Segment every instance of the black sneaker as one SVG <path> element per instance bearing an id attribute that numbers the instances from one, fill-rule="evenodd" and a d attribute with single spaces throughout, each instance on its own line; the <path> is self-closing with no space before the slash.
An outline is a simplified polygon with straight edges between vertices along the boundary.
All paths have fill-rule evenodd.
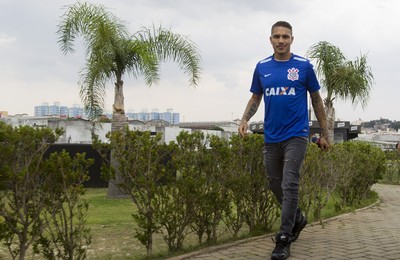
<path id="1" fill-rule="evenodd" d="M 300 233 L 304 228 L 307 224 L 308 223 L 306 218 L 302 213 L 300 219 L 298 222 L 296 222 L 292 230 L 292 235 L 290 239 L 290 242 L 293 242 L 297 240 L 300 234 Z"/>
<path id="2" fill-rule="evenodd" d="M 282 260 L 287 259 L 290 255 L 290 236 L 285 234 L 278 234 L 277 236 L 276 234 L 275 241 L 276 245 L 273 251 L 272 252 L 271 259 L 274 260 Z"/>

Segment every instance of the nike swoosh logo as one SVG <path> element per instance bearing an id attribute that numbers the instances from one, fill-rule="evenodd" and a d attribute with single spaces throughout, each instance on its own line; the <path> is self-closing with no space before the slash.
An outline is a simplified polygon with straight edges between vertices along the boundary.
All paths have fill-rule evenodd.
<path id="1" fill-rule="evenodd" d="M 265 78 L 271 75 L 271 73 L 269 74 L 265 74 L 264 76 Z"/>

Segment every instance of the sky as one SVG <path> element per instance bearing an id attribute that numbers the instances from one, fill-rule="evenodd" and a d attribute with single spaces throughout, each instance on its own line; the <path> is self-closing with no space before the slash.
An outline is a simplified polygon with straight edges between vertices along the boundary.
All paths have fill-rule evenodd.
<path id="1" fill-rule="evenodd" d="M 132 34 L 144 27 L 161 26 L 188 38 L 196 44 L 201 56 L 201 77 L 197 87 L 189 86 L 189 80 L 176 64 L 166 63 L 161 66 L 160 75 L 161 79 L 157 85 L 149 87 L 145 85 L 143 78 L 125 75 L 124 84 L 125 108 L 127 112 L 158 109 L 161 113 L 171 108 L 181 116 L 181 122 L 234 120 L 240 118 L 251 95 L 249 90 L 255 63 L 273 54 L 269 39 L 271 26 L 277 21 L 284 20 L 292 24 L 294 40 L 290 50 L 295 54 L 306 57 L 307 50 L 319 41 L 326 41 L 340 48 L 350 61 L 366 53 L 374 77 L 374 83 L 367 106 L 363 109 L 360 104 L 355 105 L 348 101 L 335 99 L 336 119 L 354 122 L 358 120 L 368 121 L 383 118 L 400 121 L 399 107 L 400 89 L 396 77 L 400 75 L 400 67 L 396 60 L 400 54 L 400 36 L 398 32 L 400 25 L 400 0 L 279 0 L 169 0 L 89 0 L 90 3 L 101 4 L 122 20 Z M 79 92 L 80 71 L 84 68 L 85 58 L 84 44 L 79 37 L 75 43 L 76 52 L 65 55 L 61 52 L 57 39 L 57 28 L 66 6 L 77 2 L 72 0 L 0 0 L 0 111 L 8 111 L 9 115 L 26 114 L 33 116 L 34 106 L 56 102 L 69 107 L 81 103 Z M 105 109 L 111 111 L 113 100 L 113 85 L 109 85 L 107 92 Z M 263 104 L 251 120 L 260 122 L 263 118 Z M 326 97 L 322 88 L 321 95 Z"/>

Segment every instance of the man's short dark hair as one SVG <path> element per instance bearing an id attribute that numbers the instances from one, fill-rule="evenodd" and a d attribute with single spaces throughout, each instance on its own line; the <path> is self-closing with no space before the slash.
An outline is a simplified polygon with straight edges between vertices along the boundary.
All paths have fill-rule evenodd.
<path id="1" fill-rule="evenodd" d="M 292 27 L 288 22 L 284 21 L 280 21 L 276 22 L 273 26 L 272 24 L 271 33 L 272 35 L 272 30 L 276 27 L 284 27 L 288 29 L 292 32 Z"/>

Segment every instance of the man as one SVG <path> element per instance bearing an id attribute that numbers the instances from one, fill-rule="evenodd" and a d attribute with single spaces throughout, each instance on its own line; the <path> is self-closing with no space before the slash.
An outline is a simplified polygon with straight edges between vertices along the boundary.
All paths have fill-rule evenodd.
<path id="1" fill-rule="evenodd" d="M 291 53 L 290 48 L 293 41 L 292 28 L 288 22 L 280 21 L 272 25 L 270 41 L 274 51 L 273 55 L 261 61 L 256 65 L 250 90 L 252 94 L 244 112 L 239 128 L 240 135 L 244 136 L 248 129 L 248 122 L 256 112 L 264 96 L 265 109 L 264 126 L 265 144 L 263 153 L 269 186 L 282 207 L 280 231 L 275 238 L 276 245 L 270 259 L 287 259 L 290 255 L 290 243 L 296 240 L 307 223 L 306 219 L 298 207 L 299 177 L 300 168 L 306 152 L 309 133 L 307 99 L 307 92 L 309 92 L 314 110 L 322 131 L 320 141 L 320 150 L 327 150 L 329 146 L 327 138 L 327 124 L 322 99 L 319 92 L 320 87 L 311 63 L 306 59 Z"/>

